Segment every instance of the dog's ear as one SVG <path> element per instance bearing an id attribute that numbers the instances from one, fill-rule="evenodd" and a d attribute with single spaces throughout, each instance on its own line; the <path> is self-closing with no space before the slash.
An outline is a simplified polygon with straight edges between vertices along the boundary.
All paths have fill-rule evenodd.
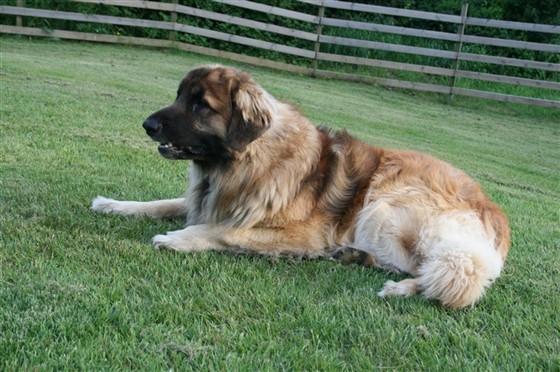
<path id="1" fill-rule="evenodd" d="M 262 135 L 270 126 L 275 112 L 273 98 L 263 89 L 248 75 L 239 71 L 234 71 L 230 81 L 230 88 L 232 104 L 232 114 L 226 140 L 229 147 L 237 151 L 241 150 L 247 145 Z"/>

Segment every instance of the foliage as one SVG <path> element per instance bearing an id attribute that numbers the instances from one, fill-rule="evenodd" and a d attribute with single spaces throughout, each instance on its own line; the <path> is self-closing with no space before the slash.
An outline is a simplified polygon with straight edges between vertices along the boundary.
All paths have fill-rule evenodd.
<path id="1" fill-rule="evenodd" d="M 496 1 L 472 0 L 469 4 L 469 16 L 485 18 L 549 24 L 560 24 L 560 2 L 555 0 L 500 0 Z M 73 2 L 69 0 L 26 0 L 26 6 L 75 12 L 162 21 L 170 21 L 170 13 L 156 10 Z M 179 14 L 178 23 L 233 35 L 310 50 L 314 49 L 314 42 L 257 30 L 239 25 Z M 25 21 L 26 26 L 49 29 L 60 29 L 96 33 L 164 39 L 171 37 L 169 31 L 146 28 L 60 20 L 31 18 Z M 232 4 L 201 0 L 180 0 L 178 4 L 275 25 L 315 33 L 318 26 L 313 24 L 239 7 Z M 307 66 L 312 64 L 308 59 L 263 49 L 186 33 L 179 32 L 174 35 L 176 40 L 195 45 Z M 421 29 L 456 33 L 458 25 L 447 23 L 326 8 L 325 13 L 327 17 Z M 322 33 L 328 35 L 445 50 L 454 50 L 454 42 L 324 26 Z M 450 67 L 452 63 L 450 59 L 323 44 L 320 51 L 328 53 L 342 53 L 354 56 L 440 67 Z M 428 0 L 359 0 L 362 3 L 450 14 L 460 14 L 460 3 L 455 0 L 434 1 Z M 560 43 L 560 35 L 481 27 L 469 26 L 466 33 L 480 36 L 555 44 Z M 464 50 L 473 53 L 498 55 L 504 57 L 555 63 L 560 63 L 560 55 L 512 48 L 503 48 L 465 43 Z M 467 63 L 463 65 L 480 72 L 503 73 L 516 76 L 560 81 L 558 73 L 522 68 L 514 68 L 488 64 Z M 257 2 L 312 15 L 318 15 L 317 5 L 287 0 L 261 0 Z M 377 69 L 358 67 L 364 74 L 381 74 Z M 339 65 L 322 61 L 318 67 L 328 69 Z M 13 23 L 13 17 L 0 16 L 2 23 Z M 16 0 L 8 0 L 8 5 L 14 5 Z"/>

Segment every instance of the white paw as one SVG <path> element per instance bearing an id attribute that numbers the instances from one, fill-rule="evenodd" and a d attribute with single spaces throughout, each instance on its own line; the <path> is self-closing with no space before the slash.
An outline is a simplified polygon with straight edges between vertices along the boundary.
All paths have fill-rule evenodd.
<path id="1" fill-rule="evenodd" d="M 197 235 L 195 227 L 188 227 L 188 228 L 181 230 L 167 232 L 165 235 L 156 235 L 151 239 L 155 249 L 165 248 L 174 250 L 188 252 L 210 250 L 212 247 L 205 238 Z"/>
<path id="2" fill-rule="evenodd" d="M 97 196 L 97 197 L 93 199 L 91 209 L 98 212 L 106 213 L 110 213 L 114 211 L 115 211 L 117 204 L 118 206 L 118 201 L 114 200 L 115 199 L 106 198 L 101 196 Z"/>
<path id="3" fill-rule="evenodd" d="M 157 235 L 152 238 L 152 242 L 154 246 L 155 249 L 168 248 L 173 248 L 171 244 L 172 242 L 172 238 L 167 235 L 163 235 L 159 234 L 161 235 Z"/>
<path id="4" fill-rule="evenodd" d="M 397 283 L 391 280 L 388 280 L 384 285 L 383 289 L 377 293 L 378 296 L 383 298 L 384 297 L 393 295 L 394 291 L 394 289 Z"/>
<path id="5" fill-rule="evenodd" d="M 409 279 L 405 279 L 399 282 L 395 282 L 391 280 L 389 280 L 385 283 L 383 288 L 378 294 L 379 297 L 396 296 L 402 296 L 407 297 L 415 294 L 419 292 L 420 288 L 417 282 L 413 277 Z"/>

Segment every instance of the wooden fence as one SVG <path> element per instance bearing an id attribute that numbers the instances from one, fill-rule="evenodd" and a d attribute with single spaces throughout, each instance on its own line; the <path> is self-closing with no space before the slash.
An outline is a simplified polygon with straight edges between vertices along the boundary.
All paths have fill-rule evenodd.
<path id="1" fill-rule="evenodd" d="M 141 0 L 70 0 L 77 3 L 88 3 L 147 9 L 168 12 L 170 21 L 160 21 L 29 8 L 24 6 L 24 0 L 17 0 L 17 6 L 0 6 L 0 14 L 16 16 L 15 25 L 0 24 L 0 33 L 7 33 L 68 39 L 162 47 L 174 47 L 184 50 L 282 70 L 322 77 L 371 82 L 390 87 L 412 89 L 454 95 L 468 96 L 549 107 L 560 108 L 560 101 L 519 96 L 457 87 L 457 79 L 462 78 L 554 90 L 560 90 L 560 82 L 525 78 L 464 70 L 460 68 L 462 60 L 548 71 L 560 74 L 560 64 L 462 52 L 463 43 L 471 43 L 498 47 L 523 49 L 560 54 L 560 45 L 476 36 L 467 33 L 468 26 L 490 27 L 544 33 L 560 34 L 560 26 L 514 22 L 468 17 L 468 4 L 463 4 L 460 16 L 329 0 L 298 0 L 305 3 L 317 6 L 317 13 L 312 15 L 244 0 L 211 0 L 221 3 L 309 23 L 317 27 L 315 32 L 304 31 L 208 11 L 178 4 L 178 0 L 171 0 L 167 3 Z M 22 17 L 32 17 L 150 28 L 170 31 L 166 40 L 58 30 L 46 30 L 23 26 Z M 312 68 L 304 67 L 207 48 L 175 41 L 178 32 L 279 52 L 312 60 Z M 177 22 L 177 14 L 203 18 L 313 42 L 313 49 L 305 49 L 183 24 Z M 392 79 L 367 77 L 359 75 L 317 69 L 319 61 L 326 61 L 443 76 L 447 78 L 449 83 L 445 85 L 439 85 Z M 324 27 L 337 27 L 448 41 L 454 44 L 453 50 L 442 50 L 324 35 L 322 31 Z M 325 17 L 325 10 L 329 8 L 455 24 L 458 32 L 452 33 Z M 356 47 L 384 51 L 442 58 L 451 60 L 451 68 L 429 66 L 322 52 L 320 47 L 325 44 Z"/>

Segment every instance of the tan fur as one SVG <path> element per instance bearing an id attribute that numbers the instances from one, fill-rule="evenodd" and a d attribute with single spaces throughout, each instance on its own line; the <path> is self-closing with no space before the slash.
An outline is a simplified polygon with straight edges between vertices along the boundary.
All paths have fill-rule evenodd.
<path id="1" fill-rule="evenodd" d="M 410 274 L 414 277 L 397 283 L 388 281 L 379 296 L 410 295 L 420 292 L 451 307 L 463 307 L 475 303 L 490 283 L 499 275 L 509 247 L 509 229 L 507 219 L 500 209 L 488 199 L 479 186 L 461 171 L 439 160 L 419 153 L 371 147 L 343 132 L 337 133 L 315 127 L 292 106 L 277 101 L 244 73 L 233 69 L 214 66 L 194 70 L 182 82 L 183 89 L 175 104 L 166 109 L 181 113 L 186 104 L 185 123 L 192 123 L 194 133 L 211 133 L 224 147 L 228 160 L 216 167 L 201 159 L 191 165 L 188 191 L 185 198 L 156 202 L 123 202 L 99 197 L 93 201 L 93 210 L 130 215 L 145 215 L 155 217 L 173 217 L 183 213 L 187 219 L 187 228 L 154 237 L 154 245 L 181 251 L 227 250 L 256 252 L 261 254 L 318 257 L 340 256 L 344 261 L 354 257 L 367 264 Z M 211 108 L 198 114 L 193 103 L 198 93 Z M 362 254 L 351 253 L 348 248 L 366 252 Z"/>

